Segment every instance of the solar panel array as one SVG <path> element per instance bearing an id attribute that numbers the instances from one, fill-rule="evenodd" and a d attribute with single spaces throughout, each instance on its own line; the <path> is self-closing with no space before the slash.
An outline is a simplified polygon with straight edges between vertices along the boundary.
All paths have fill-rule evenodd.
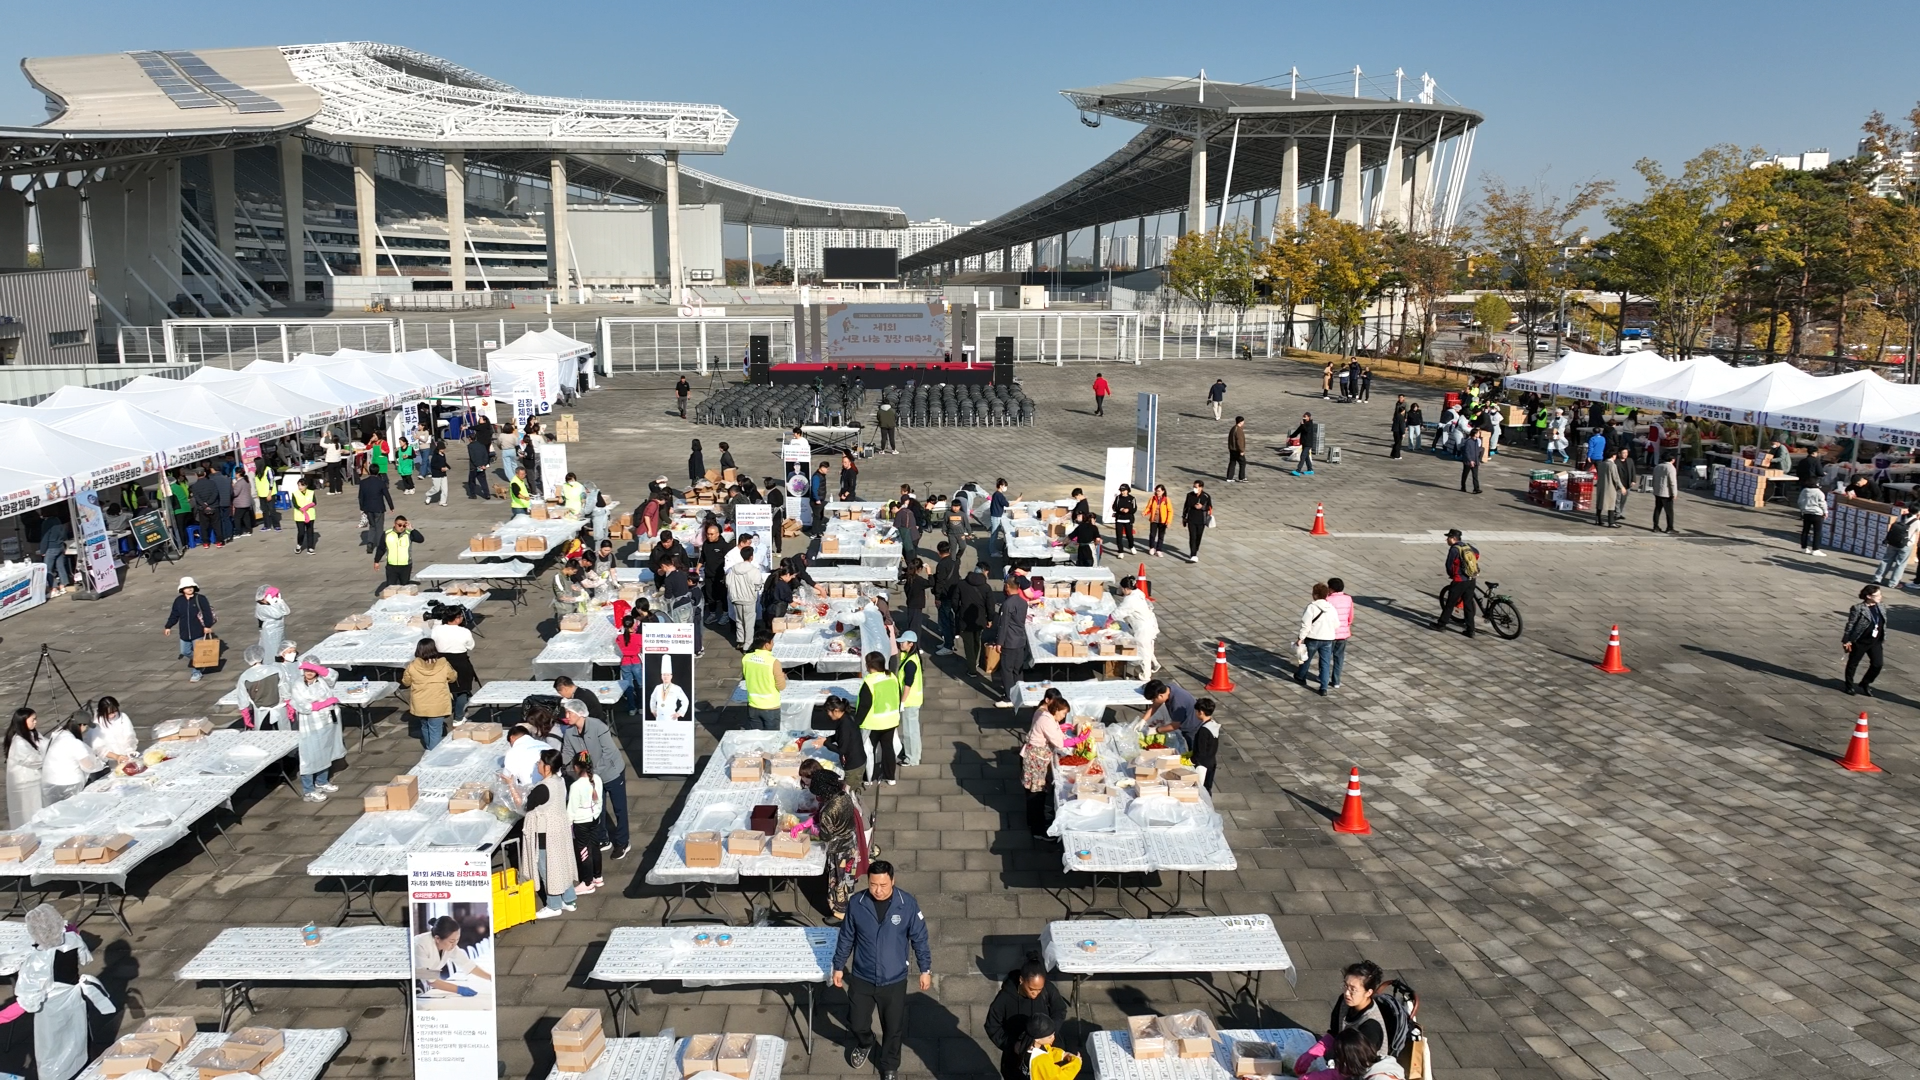
<path id="1" fill-rule="evenodd" d="M 219 73 L 195 53 L 184 50 L 138 51 L 130 54 L 148 76 L 180 109 L 213 108 L 224 103 L 242 114 L 276 113 L 285 111 L 283 106 L 269 97 L 241 86 Z"/>

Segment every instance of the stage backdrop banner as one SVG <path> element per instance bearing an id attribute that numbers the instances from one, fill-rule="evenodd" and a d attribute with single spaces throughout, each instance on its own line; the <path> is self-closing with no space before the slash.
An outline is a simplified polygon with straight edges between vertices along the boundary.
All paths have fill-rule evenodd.
<path id="1" fill-rule="evenodd" d="M 934 360 L 944 356 L 948 336 L 947 315 L 941 307 L 928 304 L 831 304 L 824 309 L 828 328 L 827 359 L 833 362 L 856 360 Z"/>
<path id="2" fill-rule="evenodd" d="M 643 775 L 688 775 L 694 772 L 696 759 L 693 708 L 695 626 L 691 623 L 664 622 L 641 625 L 643 666 L 642 771 Z M 662 670 L 671 672 L 671 684 L 661 676 Z"/>
<path id="3" fill-rule="evenodd" d="M 414 976 L 409 992 L 413 995 L 413 1061 L 416 1080 L 467 1080 L 498 1075 L 496 988 L 500 972 L 494 947 L 490 855 L 467 852 L 413 852 L 408 855 L 409 953 Z M 439 930 L 452 931 L 454 949 L 444 954 L 435 938 Z M 462 955 L 436 967 L 440 959 L 453 953 Z M 329 927 L 320 934 L 346 932 Z"/>

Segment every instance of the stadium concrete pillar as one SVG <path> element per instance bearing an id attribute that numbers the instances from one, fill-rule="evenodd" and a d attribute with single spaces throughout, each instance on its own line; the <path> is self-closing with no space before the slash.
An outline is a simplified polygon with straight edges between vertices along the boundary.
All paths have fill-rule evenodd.
<path id="1" fill-rule="evenodd" d="M 21 268 L 27 266 L 27 201 L 25 193 L 0 182 L 0 268 Z"/>
<path id="2" fill-rule="evenodd" d="M 1403 159 L 1401 147 L 1396 142 L 1389 146 L 1382 174 L 1380 207 L 1382 223 L 1392 224 L 1403 228 L 1407 225 L 1402 185 Z"/>
<path id="3" fill-rule="evenodd" d="M 1297 224 L 1298 214 L 1299 165 L 1299 144 L 1296 138 L 1288 138 L 1284 145 L 1278 196 L 1274 225 L 1276 231 L 1288 229 Z"/>
<path id="4" fill-rule="evenodd" d="M 182 167 L 180 158 L 172 158 L 156 166 L 149 172 L 142 195 L 146 201 L 147 234 L 145 268 L 149 268 L 157 279 L 154 287 L 170 298 L 196 284 L 186 273 L 181 249 L 182 207 Z"/>
<path id="5" fill-rule="evenodd" d="M 69 267 L 82 265 L 79 243 L 83 228 L 90 245 L 94 267 L 92 287 L 97 296 L 132 323 L 146 322 L 136 311 L 149 298 L 128 276 L 130 239 L 128 204 L 131 198 L 128 188 L 117 177 L 86 184 L 84 214 L 78 189 L 46 189 L 36 195 L 42 233 L 43 264 L 49 267 Z M 56 238 L 48 232 L 49 208 L 64 212 L 64 192 L 72 192 L 73 229 L 71 256 L 48 245 Z M 66 248 L 68 241 L 62 237 L 57 247 Z M 49 196 L 57 197 L 53 207 L 49 207 Z"/>
<path id="6" fill-rule="evenodd" d="M 1204 132 L 1196 132 L 1193 139 L 1190 163 L 1190 177 L 1188 207 L 1182 222 L 1181 233 L 1205 231 L 1207 179 L 1207 146 Z"/>
<path id="7" fill-rule="evenodd" d="M 1338 206 L 1335 216 L 1339 220 L 1360 224 L 1363 220 L 1361 199 L 1363 182 L 1361 166 L 1362 142 L 1356 138 L 1347 140 L 1343 157 Z"/>
<path id="8" fill-rule="evenodd" d="M 1066 270 L 1068 259 L 1068 249 L 1070 234 L 1063 231 L 1058 237 L 1057 260 L 1054 268 L 1062 271 Z"/>
<path id="9" fill-rule="evenodd" d="M 1147 218 L 1143 215 L 1138 218 L 1136 226 L 1135 255 L 1134 270 L 1144 270 L 1147 265 L 1146 245 L 1147 231 Z"/>
<path id="10" fill-rule="evenodd" d="M 369 146 L 354 146 L 352 153 L 356 218 L 358 231 L 359 275 L 374 276 L 378 274 L 378 234 L 376 172 L 376 150 Z"/>
<path id="11" fill-rule="evenodd" d="M 463 151 L 446 151 L 443 156 L 445 177 L 450 262 L 449 269 L 452 292 L 463 292 L 467 289 L 466 268 L 467 233 L 465 219 L 465 159 Z"/>
<path id="12" fill-rule="evenodd" d="M 680 168 L 679 151 L 666 151 L 666 198 L 668 249 L 670 288 L 675 290 L 674 299 L 678 300 L 677 292 L 685 283 L 682 257 L 680 209 Z"/>
<path id="13" fill-rule="evenodd" d="M 1029 270 L 1037 270 L 1041 264 L 1041 246 L 1039 241 L 1036 240 L 1029 243 L 1030 253 Z"/>
<path id="14" fill-rule="evenodd" d="M 212 208 L 214 239 L 219 250 L 230 258 L 236 256 L 236 220 L 237 216 L 234 173 L 234 152 L 231 148 L 211 151 L 208 155 L 208 166 L 212 189 Z"/>
<path id="15" fill-rule="evenodd" d="M 557 301 L 566 303 L 572 274 L 567 216 L 568 184 L 566 160 L 561 156 L 554 156 L 550 161 L 550 182 L 549 237 L 552 248 L 551 264 Z"/>
<path id="16" fill-rule="evenodd" d="M 1090 264 L 1092 269 L 1098 270 L 1104 265 L 1100 250 L 1102 227 L 1097 224 L 1092 227 L 1091 250 L 1091 257 Z"/>
<path id="17" fill-rule="evenodd" d="M 756 284 L 755 280 L 753 250 L 753 226 L 750 220 L 745 223 L 746 245 L 746 285 L 751 288 Z"/>
<path id="18" fill-rule="evenodd" d="M 1009 245 L 1002 249 L 1001 255 L 1002 259 L 1000 268 L 1003 273 L 1013 272 L 1013 247 Z"/>
<path id="19" fill-rule="evenodd" d="M 304 142 L 299 136 L 287 136 L 280 143 L 280 165 L 282 185 L 283 227 L 285 242 L 285 270 L 288 280 L 288 302 L 292 304 L 304 303 L 306 298 L 304 202 Z"/>
<path id="20" fill-rule="evenodd" d="M 1432 143 L 1420 148 L 1415 155 L 1411 184 L 1412 190 L 1410 201 L 1412 228 L 1423 231 L 1432 227 L 1432 200 L 1431 183 L 1435 148 Z"/>
<path id="21" fill-rule="evenodd" d="M 43 267 L 51 269 L 69 269 L 82 267 L 82 225 L 80 189 L 72 187 L 42 187 L 35 192 L 34 201 L 38 221 Z"/>

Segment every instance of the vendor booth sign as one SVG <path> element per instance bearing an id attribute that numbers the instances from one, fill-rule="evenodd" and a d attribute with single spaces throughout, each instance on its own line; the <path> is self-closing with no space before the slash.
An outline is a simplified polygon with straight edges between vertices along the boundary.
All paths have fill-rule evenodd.
<path id="1" fill-rule="evenodd" d="M 77 530 L 81 540 L 82 559 L 91 590 L 94 594 L 101 594 L 116 588 L 119 583 L 113 559 L 113 549 L 105 519 L 96 491 L 90 488 L 77 491 L 73 500 Z"/>
<path id="2" fill-rule="evenodd" d="M 0 620 L 45 603 L 46 599 L 48 572 L 46 565 L 40 562 L 0 563 Z"/>
<path id="3" fill-rule="evenodd" d="M 409 950 L 412 970 L 414 1075 L 419 1080 L 491 1080 L 498 1072 L 496 1006 L 499 969 L 494 950 L 491 859 L 485 854 L 454 852 L 416 852 L 408 854 Z"/>
<path id="4" fill-rule="evenodd" d="M 642 773 L 646 775 L 691 775 L 695 766 L 695 728 L 691 692 L 694 685 L 694 625 L 690 622 L 645 623 L 641 628 L 643 663 Z"/>

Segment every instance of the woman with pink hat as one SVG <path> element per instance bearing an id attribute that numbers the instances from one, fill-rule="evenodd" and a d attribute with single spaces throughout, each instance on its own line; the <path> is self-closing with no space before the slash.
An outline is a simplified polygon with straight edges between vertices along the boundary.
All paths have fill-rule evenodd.
<path id="1" fill-rule="evenodd" d="M 259 627 L 259 644 L 265 657 L 270 661 L 276 659 L 280 651 L 284 637 L 285 620 L 290 613 L 290 609 L 276 586 L 264 585 L 257 590 L 255 614 Z"/>
<path id="2" fill-rule="evenodd" d="M 338 790 L 330 781 L 330 771 L 335 760 L 344 757 L 345 749 L 339 721 L 338 700 L 333 671 L 309 658 L 299 664 L 299 680 L 291 688 L 285 713 L 298 734 L 298 764 L 305 801 L 317 803 L 325 801 L 328 793 Z"/>

